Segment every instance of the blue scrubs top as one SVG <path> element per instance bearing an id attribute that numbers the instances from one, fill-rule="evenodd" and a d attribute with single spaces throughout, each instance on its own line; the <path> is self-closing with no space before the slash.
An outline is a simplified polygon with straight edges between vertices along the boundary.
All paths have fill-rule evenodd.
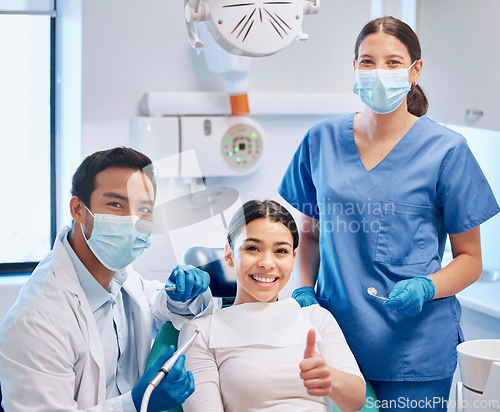
<path id="1" fill-rule="evenodd" d="M 283 198 L 302 213 L 319 220 L 321 258 L 317 287 L 318 302 L 335 316 L 366 377 L 371 380 L 390 381 L 425 381 L 443 379 L 452 375 L 456 367 L 456 347 L 462 338 L 459 323 L 461 312 L 459 302 L 454 296 L 425 303 L 422 312 L 414 317 L 400 317 L 397 313 L 382 306 L 382 301 L 368 295 L 367 288 L 375 286 L 380 296 L 388 296 L 396 282 L 416 276 L 429 275 L 440 270 L 447 234 L 461 233 L 476 227 L 497 213 L 499 208 L 490 188 L 464 137 L 434 122 L 425 116 L 421 117 L 383 160 L 369 172 L 365 169 L 356 146 L 353 130 L 354 114 L 322 121 L 311 128 L 299 146 L 278 189 Z"/>

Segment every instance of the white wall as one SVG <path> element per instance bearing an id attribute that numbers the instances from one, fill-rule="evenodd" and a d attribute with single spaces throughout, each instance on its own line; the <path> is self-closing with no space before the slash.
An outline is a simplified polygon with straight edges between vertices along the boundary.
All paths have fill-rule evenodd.
<path id="1" fill-rule="evenodd" d="M 498 202 L 500 202 L 500 164 L 497 159 L 500 154 L 500 130 L 485 130 L 468 127 L 450 126 L 456 131 L 462 134 L 466 137 L 470 147 L 489 183 Z M 481 225 L 481 242 L 483 262 L 483 266 L 487 269 L 500 269 L 500 256 L 498 247 L 500 235 L 500 214 L 498 214 Z"/>
<path id="2" fill-rule="evenodd" d="M 500 129 L 499 107 L 500 81 L 496 71 L 500 64 L 499 46 L 500 42 L 500 31 L 498 27 L 498 16 L 500 12 L 500 2 L 496 0 L 442 0 L 438 1 L 419 1 L 418 32 L 422 49 L 423 69 L 420 82 L 430 101 L 429 116 L 440 122 L 490 129 Z M 468 117 L 465 113 L 467 109 L 480 110 L 484 112 L 483 116 L 477 119 L 473 116 Z"/>
<path id="3" fill-rule="evenodd" d="M 226 91 L 222 78 L 209 72 L 202 56 L 197 56 L 188 43 L 184 19 L 183 0 L 171 0 L 85 0 L 82 4 L 83 53 L 82 90 L 82 147 L 84 155 L 103 148 L 127 142 L 129 118 L 139 114 L 139 104 L 144 93 L 150 91 Z M 311 37 L 307 42 L 293 43 L 286 49 L 273 56 L 253 59 L 250 79 L 251 91 L 322 92 L 351 92 L 353 76 L 352 71 L 353 46 L 359 29 L 369 20 L 369 0 L 330 0 L 321 2 L 321 12 L 317 15 L 304 16 L 304 31 Z"/>

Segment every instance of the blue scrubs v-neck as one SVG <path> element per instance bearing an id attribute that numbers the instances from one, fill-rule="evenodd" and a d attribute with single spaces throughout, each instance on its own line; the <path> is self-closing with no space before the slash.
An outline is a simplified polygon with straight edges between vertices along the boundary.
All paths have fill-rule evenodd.
<path id="1" fill-rule="evenodd" d="M 351 181 L 354 188 L 360 196 L 366 196 L 384 182 L 390 179 L 395 169 L 403 162 L 407 161 L 410 153 L 408 146 L 410 145 L 412 140 L 418 133 L 418 122 L 422 119 L 418 119 L 415 123 L 382 160 L 371 169 L 367 170 L 362 160 L 355 140 L 354 131 L 354 113 L 347 118 L 346 137 L 346 156 L 340 159 L 346 165 L 346 169 L 349 173 L 351 177 Z M 349 165 L 355 165 L 355 167 L 349 167 Z"/>
<path id="2" fill-rule="evenodd" d="M 461 334 L 458 322 L 461 310 L 455 296 L 426 303 L 421 313 L 415 317 L 403 318 L 383 306 L 381 301 L 367 294 L 367 287 L 375 287 L 381 296 L 387 296 L 398 281 L 416 276 L 429 275 L 440 269 L 447 233 L 459 233 L 475 227 L 499 211 L 490 188 L 467 146 L 463 137 L 423 116 L 412 127 L 375 167 L 367 171 L 358 152 L 353 133 L 354 113 L 345 117 L 326 120 L 315 125 L 309 130 L 294 156 L 279 188 L 280 195 L 302 213 L 319 220 L 321 257 L 317 287 L 318 302 L 335 316 L 366 377 L 371 380 L 388 381 L 418 381 L 443 379 L 453 374 L 456 366 L 456 348 Z M 479 205 L 475 196 L 483 197 Z"/>

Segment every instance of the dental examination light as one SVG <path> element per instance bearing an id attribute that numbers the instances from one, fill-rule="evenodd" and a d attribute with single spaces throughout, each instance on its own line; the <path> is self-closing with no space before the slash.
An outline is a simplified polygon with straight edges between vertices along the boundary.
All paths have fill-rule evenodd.
<path id="1" fill-rule="evenodd" d="M 289 45 L 294 40 L 307 40 L 308 36 L 302 32 L 302 23 L 304 14 L 318 14 L 320 6 L 319 0 L 279 0 L 275 1 L 215 0 L 185 0 L 185 16 L 189 42 L 199 55 L 203 49 L 209 69 L 213 72 L 224 76 L 231 101 L 231 110 L 233 115 L 244 115 L 249 113 L 247 93 L 249 81 L 248 76 L 250 69 L 250 57 L 256 57 L 272 55 Z"/>
<path id="2" fill-rule="evenodd" d="M 198 34 L 198 29 L 197 25 L 201 22 L 205 22 L 209 31 L 218 44 L 224 49 L 230 53 L 247 56 L 265 56 L 273 54 L 281 50 L 290 44 L 292 40 L 307 40 L 308 36 L 302 32 L 302 23 L 304 14 L 317 14 L 320 10 L 320 0 L 286 0 L 270 1 L 220 0 L 185 0 L 185 12 L 188 34 L 191 44 L 196 50 L 201 50 L 204 45 Z"/>

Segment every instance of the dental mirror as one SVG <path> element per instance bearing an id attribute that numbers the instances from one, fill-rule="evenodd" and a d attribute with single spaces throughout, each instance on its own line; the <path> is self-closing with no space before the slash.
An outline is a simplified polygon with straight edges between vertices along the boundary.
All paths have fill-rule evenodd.
<path id="1" fill-rule="evenodd" d="M 370 295 L 385 301 L 388 301 L 389 299 L 384 297 L 378 296 L 377 295 L 377 289 L 373 287 L 371 287 L 367 289 L 368 294 L 370 294 Z"/>

